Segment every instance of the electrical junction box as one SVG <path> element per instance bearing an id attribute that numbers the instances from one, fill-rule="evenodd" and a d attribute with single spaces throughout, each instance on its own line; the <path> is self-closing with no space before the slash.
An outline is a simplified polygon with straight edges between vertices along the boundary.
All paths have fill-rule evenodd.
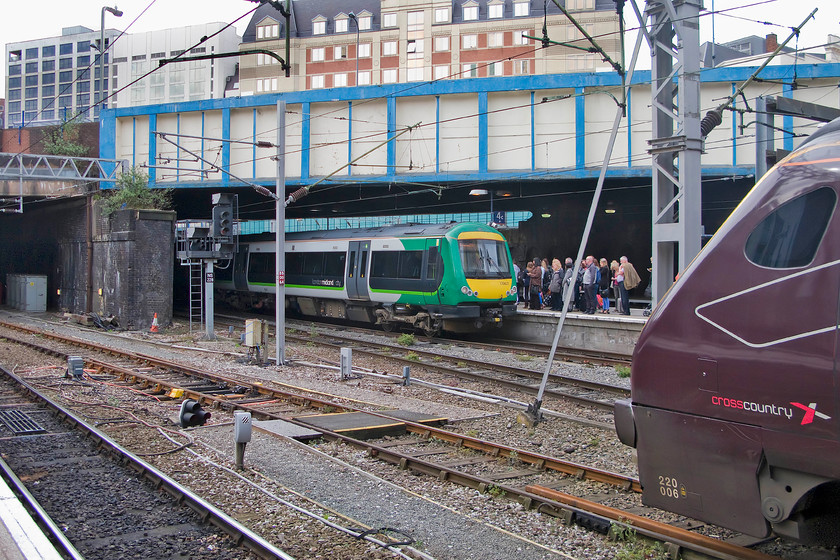
<path id="1" fill-rule="evenodd" d="M 84 365 L 84 360 L 80 357 L 75 356 L 71 356 L 67 358 L 68 368 L 68 376 L 78 379 L 82 378 L 84 373 L 83 369 Z"/>
<path id="2" fill-rule="evenodd" d="M 245 326 L 245 338 L 244 345 L 251 348 L 265 346 L 267 334 L 266 322 L 264 320 L 254 319 L 247 319 Z"/>
<path id="3" fill-rule="evenodd" d="M 252 429 L 251 412 L 237 411 L 234 414 L 234 439 L 235 443 L 246 443 L 251 441 Z"/>

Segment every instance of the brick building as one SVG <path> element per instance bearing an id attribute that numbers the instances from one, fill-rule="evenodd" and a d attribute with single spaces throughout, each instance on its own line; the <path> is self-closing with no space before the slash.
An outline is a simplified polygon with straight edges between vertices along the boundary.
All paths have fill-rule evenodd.
<path id="1" fill-rule="evenodd" d="M 547 74 L 593 71 L 609 67 L 599 56 L 577 49 L 554 45 L 541 49 L 541 42 L 527 37 L 542 37 L 544 24 L 550 41 L 568 42 L 584 48 L 589 46 L 581 34 L 552 2 L 545 3 L 537 0 L 434 0 L 423 6 L 402 0 L 292 1 L 291 34 L 291 78 L 285 78 L 277 61 L 263 54 L 243 56 L 240 63 L 239 88 L 242 95 L 351 86 L 360 86 L 464 78 Z M 613 0 L 569 0 L 564 5 L 590 35 L 616 60 L 619 50 L 618 18 Z M 285 57 L 285 19 L 272 6 L 264 5 L 254 13 L 244 34 L 240 50 L 270 49 Z"/>

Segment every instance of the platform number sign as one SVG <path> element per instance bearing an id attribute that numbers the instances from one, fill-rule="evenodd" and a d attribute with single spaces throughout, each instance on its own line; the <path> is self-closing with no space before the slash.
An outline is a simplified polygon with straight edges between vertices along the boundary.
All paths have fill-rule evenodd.
<path id="1" fill-rule="evenodd" d="M 205 283 L 210 284 L 214 283 L 214 273 L 211 272 L 207 272 L 205 276 Z"/>
<path id="2" fill-rule="evenodd" d="M 285 271 L 279 271 L 277 275 L 277 284 L 281 286 L 285 284 Z"/>

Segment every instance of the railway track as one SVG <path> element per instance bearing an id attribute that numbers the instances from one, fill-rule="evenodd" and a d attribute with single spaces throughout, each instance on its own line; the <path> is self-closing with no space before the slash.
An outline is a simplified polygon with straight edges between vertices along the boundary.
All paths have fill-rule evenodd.
<path id="1" fill-rule="evenodd" d="M 115 557 L 144 559 L 169 557 L 291 559 L 288 555 L 117 444 L 0 366 L 0 397 L 3 424 L 0 430 L 0 447 L 2 474 L 35 515 L 67 557 L 76 558 L 111 560 Z"/>
<path id="2" fill-rule="evenodd" d="M 529 485 L 527 479 L 542 478 L 551 473 L 563 473 L 577 479 L 608 484 L 623 490 L 640 490 L 637 480 L 572 463 L 420 424 L 404 422 L 413 442 L 367 442 L 319 428 L 325 439 L 344 442 L 365 450 L 369 456 L 406 469 L 514 500 L 526 507 L 592 528 L 607 530 L 628 514 L 620 509 L 611 509 L 612 518 L 604 513 L 603 506 L 576 497 L 573 503 L 566 503 L 553 497 L 549 498 L 534 489 L 543 488 L 543 484 Z M 222 407 L 248 410 L 258 418 L 280 418 L 311 427 L 302 417 L 289 418 L 288 412 L 281 412 L 275 407 L 289 396 L 287 392 L 263 386 L 250 385 L 243 379 L 231 379 L 223 384 L 218 376 L 211 376 L 146 356 L 134 356 L 108 349 L 110 353 L 129 359 L 139 360 L 147 367 L 165 368 L 169 374 L 161 375 L 126 371 L 125 365 L 107 365 L 100 361 L 86 360 L 101 373 L 109 372 L 121 381 L 163 394 L 179 388 L 186 395 Z M 673 550 L 686 549 L 714 558 L 768 558 L 761 554 L 689 532 L 683 535 L 669 526 L 663 526 L 661 539 Z M 351 410 L 355 407 L 323 399 L 319 405 Z M 475 455 L 457 465 L 452 458 L 458 451 Z M 388 419 L 387 413 L 369 412 Z M 429 461 L 436 456 L 447 458 L 440 461 Z M 652 536 L 657 532 L 653 529 L 644 529 Z M 448 442 L 450 449 L 438 448 Z M 293 395 L 292 400 L 301 399 L 301 395 Z M 67 343 L 74 341 L 58 336 Z M 255 392 L 257 399 L 248 398 Z"/>

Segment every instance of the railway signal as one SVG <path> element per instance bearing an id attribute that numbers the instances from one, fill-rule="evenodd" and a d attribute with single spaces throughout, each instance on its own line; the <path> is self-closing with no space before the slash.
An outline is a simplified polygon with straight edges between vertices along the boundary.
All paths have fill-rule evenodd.
<path id="1" fill-rule="evenodd" d="M 187 399 L 182 402 L 179 416 L 179 420 L 181 427 L 192 427 L 204 425 L 211 416 L 211 413 L 203 410 L 199 402 L 193 399 Z"/>

